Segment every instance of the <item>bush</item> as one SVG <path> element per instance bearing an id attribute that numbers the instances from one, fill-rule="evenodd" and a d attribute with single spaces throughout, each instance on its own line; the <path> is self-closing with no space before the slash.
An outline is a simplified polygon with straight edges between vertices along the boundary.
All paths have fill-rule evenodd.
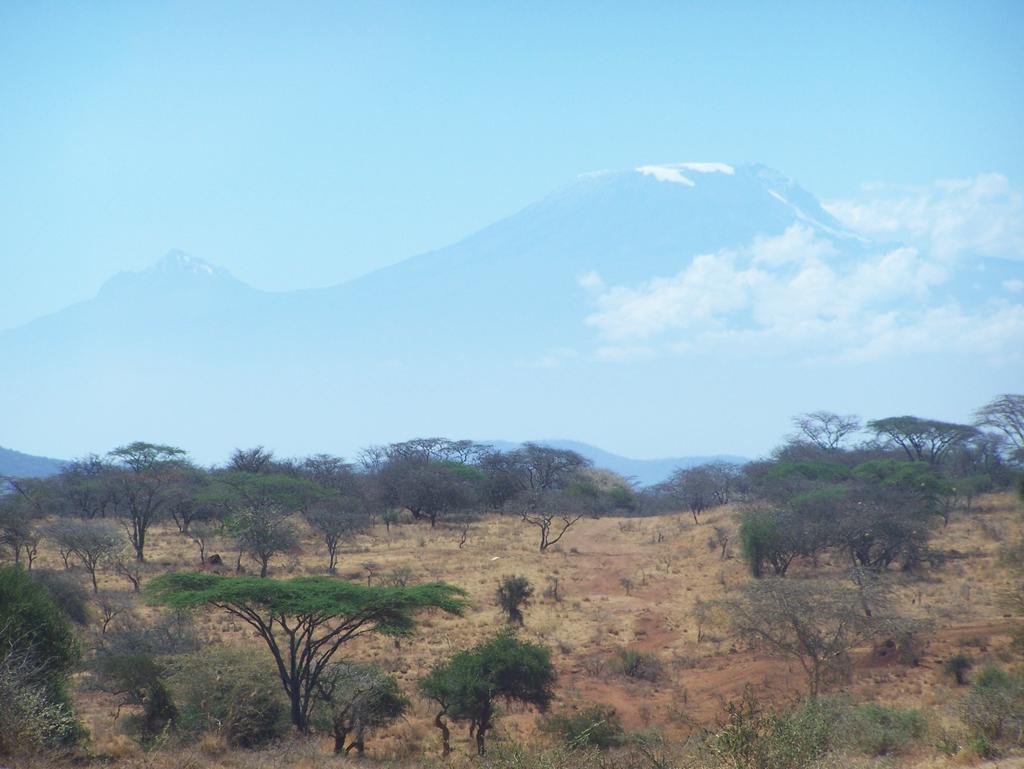
<path id="1" fill-rule="evenodd" d="M 996 667 L 991 666 L 984 669 L 977 677 L 971 689 L 961 702 L 960 709 L 961 718 L 974 738 L 984 738 L 993 743 L 1009 732 L 1019 732 L 1024 724 L 1024 683 Z"/>
<path id="2" fill-rule="evenodd" d="M 334 736 L 334 753 L 339 754 L 354 751 L 361 755 L 365 749 L 365 740 L 370 733 L 391 723 L 402 716 L 410 705 L 408 698 L 403 694 L 396 679 L 371 665 L 352 662 L 337 662 L 329 667 L 320 681 L 316 717 Z"/>
<path id="3" fill-rule="evenodd" d="M 63 687 L 66 679 L 80 659 L 80 647 L 68 620 L 44 587 L 33 580 L 18 566 L 0 568 L 0 654 L 21 653 L 40 664 L 33 680 L 46 685 L 54 695 L 60 694 L 59 699 L 63 700 Z"/>
<path id="4" fill-rule="evenodd" d="M 626 735 L 616 710 L 612 707 L 601 705 L 591 705 L 581 710 L 554 714 L 548 718 L 544 726 L 546 730 L 559 735 L 568 747 L 578 749 L 590 747 L 604 749 L 622 746 L 626 741 Z"/>
<path id="5" fill-rule="evenodd" d="M 843 739 L 853 749 L 871 756 L 879 756 L 897 754 L 903 751 L 911 741 L 923 737 L 927 723 L 919 710 L 901 710 L 870 703 L 854 708 L 843 720 Z"/>
<path id="6" fill-rule="evenodd" d="M 88 623 L 90 616 L 88 593 L 84 587 L 71 575 L 52 570 L 37 568 L 28 573 L 31 579 L 43 587 L 60 610 L 75 624 L 84 625 Z"/>
<path id="7" fill-rule="evenodd" d="M 966 674 L 972 666 L 972 662 L 970 658 L 963 654 L 956 654 L 948 659 L 945 665 L 945 671 L 954 677 L 957 685 L 962 685 L 966 684 Z"/>
<path id="8" fill-rule="evenodd" d="M 74 743 L 83 733 L 74 716 L 66 690 L 67 678 L 80 660 L 80 647 L 68 620 L 43 586 L 33 580 L 18 566 L 0 568 L 0 755 L 27 752 Z"/>
<path id="9" fill-rule="evenodd" d="M 288 732 L 288 709 L 275 673 L 262 663 L 262 657 L 254 659 L 252 654 L 225 648 L 217 648 L 177 657 L 168 664 L 168 684 L 178 705 L 177 728 L 184 735 L 196 738 L 207 732 L 219 733 L 229 745 L 248 748 L 261 746 L 279 739 Z"/>
<path id="10" fill-rule="evenodd" d="M 664 669 L 661 661 L 656 655 L 629 649 L 620 649 L 619 654 L 619 667 L 621 672 L 628 677 L 653 682 L 657 681 L 663 677 Z"/>
<path id="11" fill-rule="evenodd" d="M 177 711 L 166 683 L 164 667 L 148 653 L 138 652 L 122 654 L 104 654 L 97 659 L 94 669 L 100 690 L 121 696 L 120 704 L 141 707 L 141 713 L 132 714 L 125 719 L 125 731 L 133 735 L 144 745 L 150 745 L 168 731 L 177 718 Z"/>
<path id="12" fill-rule="evenodd" d="M 812 765 L 830 749 L 839 710 L 831 701 L 822 699 L 811 700 L 784 714 L 764 713 L 749 688 L 741 699 L 726 706 L 726 723 L 719 731 L 709 735 L 705 748 L 716 764 L 741 769 L 803 769 Z"/>
<path id="13" fill-rule="evenodd" d="M 81 735 L 81 730 L 71 709 L 65 702 L 57 701 L 50 697 L 46 687 L 38 682 L 40 675 L 31 659 L 24 655 L 8 654 L 0 660 L 0 755 L 30 755 L 45 749 L 74 743 Z"/>
<path id="14" fill-rule="evenodd" d="M 971 751 L 980 758 L 985 759 L 993 759 L 999 756 L 999 750 L 991 740 L 984 736 L 980 736 L 971 740 L 970 745 Z"/>
<path id="15" fill-rule="evenodd" d="M 499 606 L 506 616 L 509 623 L 524 624 L 522 609 L 528 605 L 534 590 L 525 576 L 504 576 L 496 592 L 496 600 Z"/>

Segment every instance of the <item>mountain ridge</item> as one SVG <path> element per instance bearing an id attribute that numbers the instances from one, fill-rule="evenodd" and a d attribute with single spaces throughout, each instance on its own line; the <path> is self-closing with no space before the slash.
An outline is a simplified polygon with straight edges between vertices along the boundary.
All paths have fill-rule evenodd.
<path id="1" fill-rule="evenodd" d="M 203 457 L 223 456 L 233 445 L 265 441 L 289 450 L 337 442 L 325 436 L 342 435 L 344 449 L 409 434 L 576 434 L 638 454 L 762 455 L 787 428 L 785 419 L 828 392 L 828 406 L 842 412 L 861 411 L 864 393 L 886 380 L 886 412 L 914 410 L 960 420 L 995 391 L 1013 390 L 1011 347 L 999 340 L 1020 338 L 1016 300 L 1000 287 L 1024 277 L 1024 267 L 981 257 L 956 269 L 931 262 L 913 249 L 871 242 L 846 229 L 797 183 L 761 165 L 690 164 L 649 166 L 583 177 L 452 244 L 329 287 L 283 292 L 257 290 L 209 262 L 172 251 L 149 270 L 115 275 L 93 298 L 0 333 L 1 399 L 20 407 L 9 410 L 9 441 L 29 444 L 40 430 L 72 435 L 69 455 L 149 434 L 194 447 Z M 913 385 L 922 377 L 948 381 L 952 365 L 958 373 L 956 398 Z M 938 341 L 963 339 L 953 357 L 939 353 Z M 774 397 L 781 416 L 757 407 L 763 397 Z"/>
<path id="2" fill-rule="evenodd" d="M 31 455 L 0 446 L 0 476 L 18 477 L 47 477 L 59 473 L 66 463 L 65 461 L 47 457 Z"/>
<path id="3" fill-rule="evenodd" d="M 518 442 L 504 441 L 479 441 L 502 451 L 514 450 L 528 443 L 532 443 L 546 447 L 573 451 L 590 460 L 596 467 L 613 471 L 642 487 L 654 485 L 665 480 L 676 470 L 714 462 L 722 462 L 739 466 L 750 462 L 748 458 L 728 454 L 683 456 L 645 459 L 626 457 L 586 443 L 569 439 L 544 439 L 540 440 Z"/>

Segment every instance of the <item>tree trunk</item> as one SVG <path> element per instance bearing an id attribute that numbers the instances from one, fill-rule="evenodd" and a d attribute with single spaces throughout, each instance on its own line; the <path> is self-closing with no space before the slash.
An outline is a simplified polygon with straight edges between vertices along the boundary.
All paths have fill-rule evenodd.
<path id="1" fill-rule="evenodd" d="M 345 741 L 347 737 L 347 730 L 336 725 L 333 731 L 334 735 L 334 745 L 333 752 L 337 755 L 345 752 Z"/>
<path id="2" fill-rule="evenodd" d="M 293 724 L 299 732 L 305 734 L 307 731 L 307 726 L 305 716 L 302 708 L 301 695 L 299 687 L 293 684 L 289 693 L 291 704 L 291 719 Z"/>
<path id="3" fill-rule="evenodd" d="M 440 711 L 435 717 L 434 724 L 441 731 L 442 743 L 442 757 L 446 757 L 451 754 L 450 739 L 450 731 L 443 718 L 445 711 Z"/>
<path id="4" fill-rule="evenodd" d="M 146 528 L 137 522 L 134 524 L 136 535 L 135 533 L 134 541 L 136 553 L 136 560 L 140 562 L 140 563 L 144 561 L 144 552 L 146 533 Z"/>
<path id="5" fill-rule="evenodd" d="M 489 704 L 485 709 L 476 730 L 476 742 L 479 756 L 485 756 L 485 733 L 490 727 L 491 706 Z"/>
<path id="6" fill-rule="evenodd" d="M 346 754 L 354 750 L 356 751 L 357 757 L 362 757 L 365 752 L 365 747 L 364 734 L 362 730 L 360 730 L 354 740 L 349 744 L 345 750 Z"/>

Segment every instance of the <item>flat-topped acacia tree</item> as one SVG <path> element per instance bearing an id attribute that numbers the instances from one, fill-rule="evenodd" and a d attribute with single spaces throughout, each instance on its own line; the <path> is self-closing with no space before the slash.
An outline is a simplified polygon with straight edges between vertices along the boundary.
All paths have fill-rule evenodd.
<path id="1" fill-rule="evenodd" d="M 342 645 L 353 638 L 370 633 L 398 636 L 411 634 L 415 627 L 414 616 L 420 610 L 434 608 L 453 614 L 460 614 L 466 605 L 465 590 L 441 582 L 405 587 L 365 586 L 327 577 L 299 577 L 283 580 L 249 577 L 232 577 L 205 573 L 177 572 L 156 576 L 147 586 L 152 602 L 175 609 L 216 608 L 247 622 L 265 642 L 275 661 L 281 682 L 290 701 L 292 723 L 302 732 L 308 732 L 310 714 L 318 684 L 331 659 Z"/>

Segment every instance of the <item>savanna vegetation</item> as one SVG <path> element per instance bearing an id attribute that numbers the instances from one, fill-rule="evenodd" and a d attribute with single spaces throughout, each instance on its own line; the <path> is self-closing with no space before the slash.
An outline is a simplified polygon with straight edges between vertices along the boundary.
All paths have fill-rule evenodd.
<path id="1" fill-rule="evenodd" d="M 768 457 L 741 466 L 723 463 L 681 468 L 659 486 L 642 489 L 570 452 L 531 444 L 506 452 L 469 441 L 433 438 L 369 448 L 351 462 L 328 455 L 283 460 L 263 447 L 236 450 L 221 466 L 200 468 L 180 447 L 139 442 L 73 461 L 55 478 L 5 478 L 0 511 L 0 761 L 16 765 L 177 766 L 331 766 L 356 759 L 411 766 L 474 762 L 493 767 L 710 767 L 942 766 L 1024 756 L 1024 395 L 1003 395 L 979 409 L 972 425 L 902 415 L 868 420 L 821 411 L 795 416 L 794 434 Z"/>

